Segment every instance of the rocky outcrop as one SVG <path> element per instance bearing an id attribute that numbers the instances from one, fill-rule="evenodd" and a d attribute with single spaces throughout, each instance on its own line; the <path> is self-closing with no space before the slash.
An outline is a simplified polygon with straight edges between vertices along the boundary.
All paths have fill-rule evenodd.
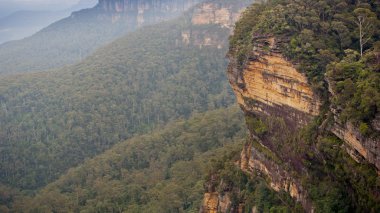
<path id="1" fill-rule="evenodd" d="M 358 130 L 351 123 L 347 123 L 343 125 L 337 122 L 335 122 L 331 130 L 335 135 L 341 139 L 346 143 L 348 152 L 355 161 L 360 162 L 364 160 L 370 163 L 375 165 L 378 171 L 380 171 L 380 155 L 379 157 L 380 149 L 380 141 L 374 138 L 366 137 L 362 136 Z"/>
<path id="2" fill-rule="evenodd" d="M 255 38 L 257 42 L 255 46 L 250 54 L 249 61 L 247 61 L 244 69 L 240 70 L 237 65 L 236 59 L 232 58 L 229 68 L 228 75 L 230 82 L 237 97 L 238 102 L 246 112 L 278 116 L 287 120 L 289 124 L 298 125 L 303 125 L 309 122 L 312 117 L 318 115 L 321 104 L 320 100 L 314 93 L 308 83 L 307 78 L 294 67 L 278 50 L 278 42 L 275 38 L 268 35 L 269 36 L 258 36 Z"/>
<path id="3" fill-rule="evenodd" d="M 299 163 L 299 159 L 293 159 L 287 158 L 286 153 L 279 153 L 276 149 L 279 145 L 278 143 L 284 143 L 287 139 L 285 135 L 291 135 L 297 132 L 302 127 L 310 122 L 313 118 L 319 114 L 321 105 L 321 101 L 311 88 L 305 75 L 298 71 L 294 65 L 281 54 L 280 46 L 284 41 L 277 39 L 271 35 L 257 35 L 253 37 L 254 45 L 252 49 L 248 54 L 247 59 L 243 66 L 239 65 L 236 58 L 230 56 L 230 63 L 228 71 L 228 77 L 231 85 L 235 93 L 239 104 L 248 117 L 252 116 L 262 120 L 269 120 L 272 118 L 278 118 L 284 121 L 286 132 L 277 138 L 277 142 L 271 141 L 274 137 L 269 137 L 257 135 L 251 129 L 251 144 L 244 147 L 241 155 L 240 166 L 242 170 L 248 173 L 258 173 L 266 177 L 271 188 L 277 191 L 283 190 L 289 193 L 296 201 L 300 202 L 307 212 L 314 212 L 311 202 L 308 198 L 307 190 L 302 187 L 301 181 L 296 178 L 291 172 L 302 173 L 303 169 Z M 280 135 L 283 130 L 274 128 L 268 130 L 267 135 Z M 254 142 L 258 147 L 251 146 Z M 286 166 L 283 162 L 288 162 Z M 264 154 L 262 150 L 266 150 Z"/>
<path id="4" fill-rule="evenodd" d="M 202 210 L 199 212 L 208 213 L 217 213 L 218 211 L 219 201 L 219 197 L 218 193 L 214 192 L 212 193 L 205 193 L 202 206 Z"/>
<path id="5" fill-rule="evenodd" d="M 200 211 L 198 212 L 203 213 L 244 213 L 244 205 L 242 204 L 237 205 L 237 207 L 234 207 L 228 193 L 222 194 L 221 194 L 217 192 L 213 192 L 211 193 L 205 193 Z"/>

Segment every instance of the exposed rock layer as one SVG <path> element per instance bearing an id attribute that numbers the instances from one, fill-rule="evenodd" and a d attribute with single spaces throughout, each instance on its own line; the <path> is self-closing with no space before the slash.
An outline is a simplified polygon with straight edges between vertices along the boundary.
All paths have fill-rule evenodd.
<path id="1" fill-rule="evenodd" d="M 331 130 L 331 132 L 344 141 L 349 149 L 347 150 L 351 157 L 357 162 L 361 162 L 365 160 L 370 163 L 375 165 L 377 169 L 380 175 L 380 141 L 376 138 L 365 137 L 362 135 L 360 133 L 356 127 L 350 123 L 346 123 L 345 125 L 338 123 L 340 122 L 335 122 Z"/>
<path id="2" fill-rule="evenodd" d="M 358 127 L 349 122 L 342 123 L 339 118 L 339 112 L 342 110 L 331 107 L 330 110 L 334 115 L 334 123 L 330 131 L 338 137 L 345 142 L 348 154 L 352 157 L 355 161 L 360 162 L 366 161 L 371 164 L 375 165 L 375 166 L 380 176 L 380 138 L 378 135 L 373 137 L 363 136 L 360 132 Z M 370 125 L 374 131 L 380 132 L 380 113 L 378 113 L 376 117 L 371 121 Z M 329 78 L 325 78 L 329 86 L 329 91 L 331 96 L 334 97 L 335 95 L 333 88 L 335 86 Z"/>
<path id="3" fill-rule="evenodd" d="M 237 5 L 226 4 L 208 3 L 204 3 L 202 4 L 194 10 L 194 14 L 192 18 L 192 23 L 196 25 L 214 24 L 218 24 L 224 27 L 232 29 L 235 23 L 240 17 L 241 11 L 242 13 L 242 8 L 246 6 L 245 2 L 240 2 L 241 6 Z"/>
<path id="4" fill-rule="evenodd" d="M 217 26 L 223 28 L 218 30 L 213 30 L 213 26 L 208 26 L 201 30 L 200 29 L 194 30 L 190 30 L 182 32 L 182 43 L 187 45 L 191 44 L 199 47 L 200 48 L 211 46 L 216 47 L 220 49 L 226 47 L 226 42 L 227 38 L 221 38 L 219 35 L 221 30 L 227 30 L 232 33 L 235 22 L 238 20 L 244 8 L 253 1 L 247 0 L 238 0 L 240 1 L 228 2 L 211 2 L 203 3 L 199 4 L 191 10 L 191 17 L 190 17 L 192 25 L 198 26 L 201 25 L 212 25 Z"/>
<path id="5" fill-rule="evenodd" d="M 241 153 L 241 157 L 240 168 L 244 171 L 248 173 L 252 173 L 257 171 L 268 178 L 270 183 L 270 187 L 277 191 L 283 190 L 289 193 L 291 197 L 300 202 L 307 212 L 314 212 L 312 205 L 308 197 L 307 191 L 303 188 L 299 180 L 292 177 L 289 172 L 284 169 L 279 165 L 272 160 L 266 157 L 251 145 L 246 145 Z"/>
<path id="6" fill-rule="evenodd" d="M 128 23 L 132 23 L 140 26 L 155 23 L 172 18 L 179 15 L 203 0 L 99 0 L 99 4 L 95 8 L 101 11 L 111 15 L 114 22 L 124 18 Z"/>
<path id="7" fill-rule="evenodd" d="M 267 45 L 268 51 L 264 52 L 258 51 L 261 47 L 257 46 L 252 54 L 251 59 L 246 64 L 245 68 L 241 72 L 237 67 L 236 62 L 232 58 L 228 74 L 232 86 L 237 97 L 238 103 L 242 106 L 245 111 L 255 113 L 271 115 L 278 115 L 282 114 L 284 118 L 291 122 L 295 122 L 298 125 L 304 125 L 314 116 L 318 115 L 321 102 L 311 89 L 305 76 L 296 70 L 294 66 L 279 53 L 275 51 L 270 51 L 276 49 L 276 40 L 272 37 L 268 37 L 260 41 L 263 45 Z M 287 113 L 280 113 L 287 109 Z"/>
<path id="8" fill-rule="evenodd" d="M 230 64 L 228 72 L 230 83 L 237 97 L 238 102 L 248 117 L 254 115 L 259 118 L 272 117 L 277 117 L 285 121 L 287 130 L 295 132 L 308 123 L 320 112 L 321 102 L 310 86 L 306 77 L 296 69 L 294 65 L 283 56 L 279 50 L 279 42 L 273 36 L 267 35 L 254 37 L 255 45 L 250 53 L 244 67 L 239 67 L 238 62 L 236 58 L 230 58 Z M 308 198 L 308 192 L 302 187 L 301 182 L 291 175 L 290 171 L 286 170 L 273 159 L 267 157 L 253 146 L 249 145 L 244 148 L 241 155 L 241 161 L 240 165 L 242 170 L 248 173 L 257 172 L 267 177 L 272 188 L 277 191 L 283 190 L 287 192 L 296 200 L 301 203 L 304 208 L 307 212 L 314 212 L 311 202 Z M 251 132 L 251 140 L 258 142 L 261 147 L 276 156 L 276 150 L 272 150 L 264 144 L 272 144 L 271 147 L 275 149 L 276 145 L 267 137 L 260 137 Z M 275 134 L 273 131 L 266 134 Z"/>

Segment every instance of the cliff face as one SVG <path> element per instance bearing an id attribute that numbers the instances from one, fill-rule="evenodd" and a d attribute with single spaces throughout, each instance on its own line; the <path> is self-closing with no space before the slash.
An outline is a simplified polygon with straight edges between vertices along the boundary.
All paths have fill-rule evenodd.
<path id="1" fill-rule="evenodd" d="M 307 190 L 303 188 L 300 181 L 293 177 L 288 171 L 272 160 L 268 158 L 262 153 L 256 149 L 250 144 L 245 146 L 241 154 L 240 167 L 244 172 L 248 173 L 252 173 L 257 171 L 269 179 L 269 184 L 271 188 L 278 192 L 282 190 L 289 193 L 296 201 L 300 202 L 305 209 L 309 212 L 313 212 L 314 210 L 312 204 L 308 198 Z"/>
<path id="2" fill-rule="evenodd" d="M 189 12 L 190 16 L 191 24 L 195 26 L 206 26 L 201 29 L 192 29 L 182 32 L 182 43 L 186 45 L 192 44 L 201 48 L 211 46 L 216 47 L 220 49 L 226 47 L 227 41 L 226 43 L 227 38 L 219 36 L 221 31 L 229 31 L 229 33 L 232 33 L 235 22 L 238 20 L 242 12 L 246 6 L 253 2 L 251 0 L 237 0 L 239 1 L 210 2 L 200 3 Z M 220 28 L 219 30 L 215 30 L 215 27 Z"/>
<path id="3" fill-rule="evenodd" d="M 194 14 L 192 18 L 192 23 L 196 25 L 218 24 L 224 27 L 232 29 L 235 23 L 239 18 L 243 8 L 247 5 L 244 1 L 241 1 L 236 4 L 218 3 L 204 3 L 202 4 L 194 10 Z"/>
<path id="4" fill-rule="evenodd" d="M 380 174 L 380 150 L 379 141 L 375 138 L 371 138 L 363 136 L 355 126 L 350 123 L 344 124 L 339 123 L 341 122 L 336 121 L 330 131 L 338 137 L 345 142 L 347 151 L 350 155 L 355 161 L 360 162 L 366 161 L 370 163 L 375 165 L 378 171 L 378 174 Z"/>
<path id="5" fill-rule="evenodd" d="M 130 23 L 134 23 L 139 26 L 155 23 L 172 18 L 179 15 L 201 1 L 203 0 L 149 0 L 148 0 L 99 0 L 98 4 L 95 8 L 99 11 L 103 12 L 112 16 L 113 23 L 121 19 L 126 19 Z"/>
<path id="6" fill-rule="evenodd" d="M 338 137 L 345 142 L 346 150 L 350 155 L 356 162 L 368 162 L 376 166 L 379 175 L 380 173 L 380 137 L 375 138 L 367 137 L 362 135 L 359 130 L 358 127 L 349 122 L 343 123 L 339 120 L 340 109 L 332 107 L 330 109 L 334 116 L 334 122 L 330 130 L 333 133 Z M 380 114 L 377 114 L 376 118 L 371 122 L 371 126 L 375 131 L 380 132 Z M 332 98 L 336 95 L 331 87 L 335 87 L 330 79 L 326 78 L 329 86 L 329 91 Z"/>
<path id="7" fill-rule="evenodd" d="M 237 98 L 238 102 L 242 107 L 244 111 L 254 113 L 261 115 L 263 114 L 277 116 L 284 118 L 289 125 L 300 126 L 308 123 L 312 117 L 318 115 L 321 102 L 313 92 L 307 81 L 306 77 L 295 69 L 295 67 L 278 51 L 278 41 L 274 38 L 270 36 L 258 36 L 254 38 L 257 42 L 250 56 L 250 60 L 246 64 L 245 68 L 241 71 L 238 69 L 236 59 L 231 58 L 231 62 L 228 73 L 229 79 Z"/>
<path id="8" fill-rule="evenodd" d="M 228 78 L 237 98 L 239 104 L 246 115 L 247 125 L 250 131 L 250 143 L 244 147 L 239 164 L 242 171 L 250 175 L 258 174 L 264 176 L 270 187 L 276 191 L 284 191 L 301 204 L 307 212 L 314 212 L 314 207 L 307 188 L 303 184 L 303 177 L 307 178 L 310 174 L 307 165 L 301 162 L 308 158 L 305 150 L 321 155 L 314 145 L 307 145 L 303 138 L 299 137 L 302 127 L 309 124 L 321 111 L 321 101 L 309 84 L 306 76 L 297 70 L 295 65 L 285 58 L 280 50 L 281 43 L 286 42 L 269 35 L 254 35 L 253 40 L 253 46 L 250 52 L 245 55 L 247 59 L 243 65 L 239 65 L 237 57 L 230 57 L 230 64 L 228 70 Z M 358 162 L 368 162 L 375 165 L 379 170 L 380 166 L 379 152 L 380 153 L 379 140 L 363 136 L 353 124 L 343 124 L 339 122 L 337 109 L 331 109 L 334 115 L 334 122 L 327 129 L 345 142 L 342 146 L 353 159 Z M 379 120 L 378 116 L 371 124 L 375 130 L 378 130 Z M 298 153 L 293 150 L 299 148 L 304 150 Z M 327 121 L 319 129 L 326 127 Z M 292 147 L 286 147 L 292 144 L 296 145 Z"/>
<path id="9" fill-rule="evenodd" d="M 306 189 L 303 188 L 300 180 L 296 176 L 292 175 L 292 171 L 300 174 L 304 169 L 300 163 L 302 156 L 287 156 L 286 148 L 279 148 L 299 129 L 310 122 L 320 112 L 321 102 L 308 83 L 307 78 L 295 68 L 295 66 L 283 56 L 279 48 L 282 41 L 277 39 L 270 35 L 259 35 L 254 37 L 255 44 L 243 68 L 239 67 L 236 58 L 230 58 L 230 65 L 228 71 L 228 76 L 232 87 L 236 95 L 237 100 L 247 117 L 257 118 L 269 124 L 275 120 L 284 122 L 281 128 L 273 127 L 267 129 L 267 133 L 262 135 L 250 129 L 252 144 L 245 146 L 241 155 L 240 166 L 243 171 L 250 174 L 257 172 L 268 178 L 269 185 L 276 191 L 284 190 L 290 194 L 296 201 L 300 202 L 306 211 L 310 212 L 314 211 Z M 256 147 L 252 145 L 256 143 Z"/>

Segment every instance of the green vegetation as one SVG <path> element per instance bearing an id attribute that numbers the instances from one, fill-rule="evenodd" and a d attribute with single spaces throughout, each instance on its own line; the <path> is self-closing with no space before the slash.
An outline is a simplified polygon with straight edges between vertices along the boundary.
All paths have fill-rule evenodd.
<path id="1" fill-rule="evenodd" d="M 336 94 L 332 102 L 335 107 L 341 110 L 340 117 L 341 121 L 350 121 L 358 124 L 360 132 L 364 135 L 367 135 L 372 132 L 370 123 L 379 111 L 380 107 L 380 69 L 379 65 L 380 47 L 380 42 L 377 42 L 374 47 L 366 51 L 361 58 L 359 51 L 347 50 L 344 58 L 338 62 L 330 64 L 327 75 L 330 81 L 330 85 Z"/>
<path id="2" fill-rule="evenodd" d="M 208 184 L 212 184 L 216 186 L 219 193 L 223 195 L 226 194 L 230 197 L 233 209 L 238 209 L 239 204 L 244 204 L 244 212 L 249 213 L 255 207 L 258 212 L 303 212 L 303 209 L 290 197 L 288 193 L 282 192 L 276 192 L 270 188 L 262 177 L 256 174 L 246 174 L 238 168 L 234 162 L 239 161 L 241 146 L 239 150 L 226 153 L 223 156 L 216 159 L 211 163 L 208 180 Z M 210 183 L 210 176 L 215 177 Z"/>
<path id="3" fill-rule="evenodd" d="M 247 127 L 250 131 L 255 133 L 255 135 L 260 136 L 264 135 L 267 131 L 268 130 L 266 125 L 260 119 L 256 118 L 253 116 L 246 116 L 246 121 Z"/>
<path id="4" fill-rule="evenodd" d="M 130 34 L 101 49 L 81 63 L 55 71 L 4 77 L 0 79 L 0 170 L 0 182 L 10 186 L 33 190 L 46 184 L 59 177 L 64 171 L 110 148 L 117 143 L 138 134 L 146 133 L 178 118 L 187 118 L 194 112 L 200 112 L 228 106 L 234 102 L 233 96 L 225 76 L 226 65 L 225 50 L 214 47 L 199 47 L 181 44 L 181 32 L 185 30 L 203 30 L 189 24 L 184 18 L 174 21 L 145 28 Z M 210 24 L 207 31 L 214 32 L 223 41 L 227 43 L 229 31 Z"/>
<path id="5" fill-rule="evenodd" d="M 230 152 L 239 153 L 246 134 L 246 130 L 240 109 L 236 106 L 225 109 L 215 110 L 200 114 L 196 114 L 189 119 L 171 122 L 161 130 L 133 138 L 116 145 L 109 150 L 77 167 L 70 170 L 56 181 L 50 184 L 37 193 L 35 197 L 26 197 L 22 199 L 16 195 L 8 196 L 8 199 L 16 199 L 10 202 L 13 211 L 20 212 L 158 212 L 198 212 L 200 207 L 204 192 L 204 176 L 212 167 L 209 162 L 214 162 Z M 0 207 L 2 198 L 0 197 Z"/>
<path id="6" fill-rule="evenodd" d="M 315 91 L 327 101 L 327 90 L 324 82 L 325 74 L 328 70 L 329 78 L 333 79 L 333 88 L 336 94 L 333 103 L 336 107 L 343 110 L 340 117 L 345 121 L 349 120 L 358 125 L 365 122 L 368 126 L 370 122 L 379 111 L 379 81 L 380 77 L 379 68 L 379 44 L 375 42 L 380 39 L 380 23 L 379 18 L 380 6 L 377 0 L 360 1 L 330 0 L 309 1 L 303 0 L 293 0 L 289 1 L 279 0 L 270 0 L 263 3 L 256 3 L 247 10 L 241 20 L 237 23 L 235 32 L 230 41 L 230 54 L 238 59 L 240 68 L 243 67 L 255 43 L 254 35 L 269 35 L 286 42 L 281 43 L 281 48 L 284 55 L 296 64 L 299 71 L 305 73 Z M 363 133 L 367 133 L 366 129 L 362 126 Z"/>
<path id="7" fill-rule="evenodd" d="M 307 188 L 310 188 L 310 195 L 315 204 L 317 212 L 377 212 L 380 210 L 379 197 L 378 193 L 380 189 L 380 180 L 373 166 L 355 162 L 347 153 L 346 150 L 341 148 L 342 141 L 335 137 L 331 136 L 326 136 L 318 140 L 317 147 L 320 157 L 314 156 L 309 156 L 309 162 L 310 180 L 306 181 Z M 319 159 L 321 157 L 324 159 Z"/>
<path id="8" fill-rule="evenodd" d="M 317 212 L 380 212 L 379 200 L 380 182 L 374 166 L 355 162 L 347 153 L 340 140 L 330 135 L 325 128 L 333 118 L 332 112 L 326 113 L 330 107 L 334 109 L 342 123 L 349 122 L 354 124 L 364 136 L 378 138 L 378 132 L 373 128 L 372 121 L 380 112 L 380 74 L 379 70 L 380 7 L 379 2 L 374 0 L 362 1 L 328 0 L 311 1 L 303 0 L 270 0 L 255 4 L 248 9 L 236 26 L 235 34 L 230 38 L 230 55 L 238 60 L 238 68 L 243 69 L 252 52 L 257 44 L 255 38 L 260 36 L 275 37 L 284 56 L 294 63 L 297 69 L 308 77 L 309 82 L 325 103 L 321 115 L 310 124 L 297 133 L 285 124 L 283 119 L 270 116 L 260 116 L 250 115 L 246 118 L 248 127 L 252 133 L 259 137 L 268 149 L 256 149 L 275 162 L 276 157 L 280 159 L 281 165 L 284 169 L 288 169 L 292 176 L 301 180 L 310 197 Z M 329 99 L 326 81 L 327 79 L 333 95 Z M 261 146 L 258 142 L 252 141 L 255 147 Z"/>
<path id="9" fill-rule="evenodd" d="M 380 190 L 380 179 L 373 165 L 355 162 L 348 154 L 341 140 L 331 135 L 326 131 L 318 132 L 318 125 L 314 122 L 297 132 L 295 132 L 285 126 L 282 119 L 269 116 L 264 119 L 256 117 L 253 115 L 246 116 L 247 126 L 256 124 L 250 128 L 250 132 L 256 133 L 256 129 L 265 126 L 267 130 L 266 134 L 260 136 L 262 142 L 260 143 L 253 139 L 250 142 L 255 150 L 288 171 L 293 177 L 301 181 L 315 207 L 315 212 L 378 212 L 380 208 L 379 202 L 380 198 L 378 194 Z M 261 144 L 263 142 L 266 147 Z"/>

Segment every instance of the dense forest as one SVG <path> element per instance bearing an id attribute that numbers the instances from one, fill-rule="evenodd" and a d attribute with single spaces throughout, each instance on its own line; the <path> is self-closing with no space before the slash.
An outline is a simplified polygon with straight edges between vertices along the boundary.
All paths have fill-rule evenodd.
<path id="1" fill-rule="evenodd" d="M 218 159 L 225 155 L 235 152 L 240 149 L 242 140 L 244 140 L 246 131 L 242 121 L 242 116 L 238 107 L 231 107 L 194 115 L 188 120 L 181 120 L 169 123 L 166 127 L 148 134 L 132 138 L 116 145 L 102 154 L 85 162 L 78 167 L 71 169 L 56 181 L 44 188 L 32 199 L 21 199 L 12 193 L 8 193 L 8 199 L 15 199 L 15 203 L 9 202 L 15 211 L 36 212 L 176 212 L 183 209 L 189 212 L 198 212 L 203 193 L 204 176 L 210 168 L 209 163 L 214 159 Z"/>
<path id="2" fill-rule="evenodd" d="M 101 49 L 81 63 L 61 70 L 27 75 L 15 75 L 0 79 L 0 141 L 2 149 L 0 150 L 1 168 L 0 179 L 2 183 L 25 189 L 35 189 L 44 185 L 60 176 L 62 172 L 86 159 L 102 152 L 116 143 L 137 134 L 149 132 L 170 120 L 189 117 L 193 112 L 201 112 L 229 105 L 235 101 L 228 87 L 224 72 L 226 68 L 225 50 L 214 47 L 205 47 L 201 49 L 197 46 L 181 44 L 181 30 L 190 29 L 196 30 L 197 26 L 192 26 L 184 19 L 175 21 L 146 28 L 118 40 L 106 47 Z M 219 33 L 222 40 L 227 41 L 228 31 L 215 25 L 208 27 Z"/>

